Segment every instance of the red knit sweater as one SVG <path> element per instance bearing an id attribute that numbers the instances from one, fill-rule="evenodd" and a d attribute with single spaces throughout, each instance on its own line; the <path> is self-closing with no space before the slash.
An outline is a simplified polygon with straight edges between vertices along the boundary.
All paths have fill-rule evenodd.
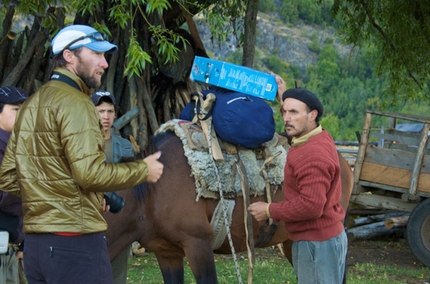
<path id="1" fill-rule="evenodd" d="M 284 169 L 284 191 L 285 201 L 278 203 L 272 203 L 269 208 L 270 214 L 273 219 L 278 221 L 283 220 L 290 235 L 290 239 L 294 241 L 306 240 L 317 241 L 322 241 L 327 240 L 341 233 L 344 228 L 342 221 L 344 219 L 345 213 L 342 207 L 339 203 L 341 195 L 340 168 L 337 151 L 333 139 L 327 131 L 323 130 L 323 132 L 313 136 L 306 142 L 299 146 L 290 148 L 288 153 L 287 162 Z"/>

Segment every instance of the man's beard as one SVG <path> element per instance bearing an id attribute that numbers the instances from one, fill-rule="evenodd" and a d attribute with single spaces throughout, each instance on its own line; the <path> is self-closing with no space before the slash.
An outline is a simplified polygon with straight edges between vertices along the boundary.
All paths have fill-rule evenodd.
<path id="1" fill-rule="evenodd" d="M 92 77 L 83 75 L 78 73 L 77 75 L 79 76 L 90 89 L 97 89 L 101 86 L 101 82 L 96 79 Z"/>
<path id="2" fill-rule="evenodd" d="M 91 89 L 97 89 L 101 86 L 101 82 L 96 78 L 91 76 L 87 73 L 87 65 L 83 62 L 79 56 L 77 56 L 79 61 L 79 64 L 76 71 L 77 73 L 76 75 L 82 79 L 87 86 Z"/>

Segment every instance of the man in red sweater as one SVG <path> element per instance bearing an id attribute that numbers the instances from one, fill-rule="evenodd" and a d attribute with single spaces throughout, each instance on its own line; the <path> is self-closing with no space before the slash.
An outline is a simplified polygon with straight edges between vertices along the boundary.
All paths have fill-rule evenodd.
<path id="1" fill-rule="evenodd" d="M 304 89 L 289 89 L 285 91 L 286 87 L 284 80 L 276 75 L 278 87 L 278 98 L 282 105 L 281 110 L 287 135 L 293 137 L 284 171 L 284 191 L 285 201 L 270 204 L 262 202 L 257 202 L 250 205 L 248 209 L 258 222 L 270 218 L 284 221 L 290 238 L 293 242 L 292 253 L 294 269 L 299 283 L 342 283 L 344 275 L 345 261 L 347 250 L 347 239 L 343 223 L 345 212 L 339 203 L 341 194 L 340 168 L 336 146 L 330 134 L 319 125 L 319 120 L 323 113 L 323 106 L 317 97 L 309 91 Z"/>

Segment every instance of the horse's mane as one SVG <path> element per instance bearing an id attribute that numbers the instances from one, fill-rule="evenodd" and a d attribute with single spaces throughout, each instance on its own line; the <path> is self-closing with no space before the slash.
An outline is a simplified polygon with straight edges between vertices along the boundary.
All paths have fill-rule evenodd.
<path id="1" fill-rule="evenodd" d="M 176 137 L 174 133 L 171 131 L 166 131 L 168 132 L 163 132 L 159 133 L 154 136 L 150 137 L 149 145 L 147 147 L 143 152 L 143 154 L 139 152 L 136 156 L 136 159 L 143 159 L 143 158 L 152 154 L 158 151 L 164 143 L 174 137 Z M 136 185 L 133 189 L 134 189 L 135 197 L 141 200 L 146 200 L 150 187 L 149 183 L 144 183 Z"/>

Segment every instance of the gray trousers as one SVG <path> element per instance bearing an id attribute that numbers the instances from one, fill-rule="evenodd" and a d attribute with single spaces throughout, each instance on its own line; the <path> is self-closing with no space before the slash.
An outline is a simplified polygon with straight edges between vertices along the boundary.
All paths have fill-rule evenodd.
<path id="1" fill-rule="evenodd" d="M 130 254 L 131 246 L 127 246 L 124 250 L 120 252 L 116 258 L 111 262 L 112 267 L 113 279 L 113 283 L 116 284 L 126 284 L 127 280 L 127 271 L 128 261 Z"/>
<path id="2" fill-rule="evenodd" d="M 303 241 L 293 242 L 292 251 L 293 265 L 299 284 L 342 284 L 345 271 L 347 249 L 348 243 L 347 237 L 345 231 L 342 231 L 339 235 L 328 240 L 324 241 Z"/>
<path id="3" fill-rule="evenodd" d="M 0 283 L 3 284 L 19 284 L 19 262 L 15 255 L 15 251 L 13 247 L 9 245 L 8 252 L 8 253 L 0 255 Z"/>

